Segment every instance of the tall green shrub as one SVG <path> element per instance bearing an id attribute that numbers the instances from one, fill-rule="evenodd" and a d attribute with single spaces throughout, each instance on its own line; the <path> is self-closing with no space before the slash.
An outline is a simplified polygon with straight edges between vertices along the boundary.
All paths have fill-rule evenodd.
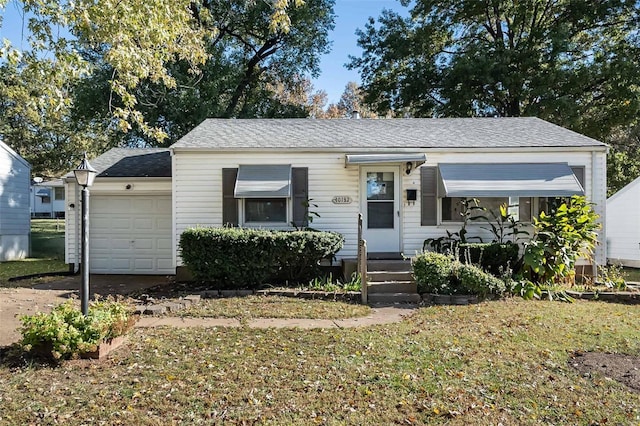
<path id="1" fill-rule="evenodd" d="M 420 293 L 449 294 L 451 285 L 450 279 L 452 266 L 455 259 L 451 256 L 434 252 L 425 252 L 416 256 L 412 261 L 413 274 Z"/>
<path id="2" fill-rule="evenodd" d="M 593 211 L 592 204 L 587 202 L 584 196 L 573 196 L 566 202 L 562 203 L 548 214 L 542 212 L 538 218 L 534 218 L 534 227 L 535 231 L 533 239 L 525 245 L 524 264 L 524 273 L 526 277 L 535 282 L 540 283 L 552 282 L 575 273 L 575 262 L 582 255 L 591 256 L 595 247 L 600 226 L 597 222 L 599 216 Z"/>
<path id="3" fill-rule="evenodd" d="M 182 233 L 180 240 L 181 258 L 197 280 L 211 283 L 220 288 L 254 288 L 270 280 L 299 281 L 309 280 L 319 273 L 319 264 L 322 259 L 331 258 L 343 247 L 343 236 L 333 232 L 307 231 L 277 231 L 258 229 L 230 228 L 191 228 Z"/>

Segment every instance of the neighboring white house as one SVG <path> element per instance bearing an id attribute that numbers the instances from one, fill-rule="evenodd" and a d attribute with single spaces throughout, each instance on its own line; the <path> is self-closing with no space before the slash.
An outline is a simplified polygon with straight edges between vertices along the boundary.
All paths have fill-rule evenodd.
<path id="1" fill-rule="evenodd" d="M 30 220 L 29 209 L 29 192 L 31 165 L 21 157 L 6 144 L 0 141 L 0 261 L 14 260 L 27 257 L 29 253 Z"/>
<path id="2" fill-rule="evenodd" d="M 304 226 L 307 213 L 303 202 L 311 198 L 314 212 L 320 215 L 313 220 L 313 229 L 338 231 L 345 236 L 345 246 L 338 254 L 337 260 L 356 257 L 358 213 L 364 215 L 364 235 L 370 253 L 412 255 L 421 250 L 425 239 L 460 230 L 457 209 L 461 198 L 474 197 L 490 208 L 504 202 L 520 206 L 514 210 L 525 223 L 542 208 L 549 197 L 585 194 L 603 220 L 605 216 L 606 186 L 606 144 L 536 118 L 467 118 L 461 119 L 356 119 L 334 120 L 288 119 L 206 120 L 170 147 L 171 169 L 166 177 L 141 177 L 139 170 L 117 178 L 100 173 L 92 190 L 92 233 L 95 221 L 101 224 L 100 238 L 91 237 L 92 267 L 101 265 L 100 271 L 116 273 L 172 273 L 182 265 L 178 249 L 180 234 L 189 227 L 230 225 L 291 229 L 291 222 Z M 67 262 L 78 260 L 76 223 L 68 214 Z M 168 222 L 172 228 L 153 227 L 154 237 L 143 242 L 125 236 L 145 226 L 151 231 L 150 224 Z M 603 228 L 595 257 L 598 264 L 605 261 L 605 241 Z M 139 199 L 149 217 L 137 224 L 135 202 Z M 163 255 L 152 262 L 148 253 L 159 253 L 161 247 L 172 255 L 169 263 Z M 117 240 L 105 237 L 118 234 L 122 228 L 124 236 Z M 138 254 L 147 256 L 138 263 L 122 259 L 138 259 Z M 106 221 L 107 212 L 122 219 Z M 68 202 L 77 195 L 71 184 Z M 102 155 L 94 163 L 99 164 L 104 160 Z"/>
<path id="3" fill-rule="evenodd" d="M 621 264 L 625 266 L 640 268 L 640 177 L 627 185 L 607 200 L 607 216 L 606 220 L 607 234 L 607 256 L 609 263 L 616 264 Z"/>
<path id="4" fill-rule="evenodd" d="M 36 218 L 64 218 L 66 209 L 65 198 L 65 190 L 62 178 L 43 182 L 33 183 L 30 188 L 30 199 L 31 217 Z"/>

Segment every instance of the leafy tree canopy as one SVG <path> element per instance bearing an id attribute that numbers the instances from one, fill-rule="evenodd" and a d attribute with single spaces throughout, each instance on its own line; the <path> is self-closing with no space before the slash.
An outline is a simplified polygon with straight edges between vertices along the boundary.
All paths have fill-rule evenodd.
<path id="1" fill-rule="evenodd" d="M 612 128 L 628 124 L 640 112 L 640 53 L 638 35 L 639 6 L 635 0 L 576 1 L 572 0 L 489 0 L 467 1 L 445 0 L 416 0 L 408 18 L 387 10 L 376 20 L 371 17 L 364 30 L 358 30 L 359 44 L 363 49 L 362 57 L 352 57 L 349 67 L 360 71 L 366 100 L 381 112 L 390 109 L 394 112 L 416 116 L 537 116 L 602 140 Z M 408 6 L 410 1 L 402 0 L 403 5 Z"/>
<path id="2" fill-rule="evenodd" d="M 155 145 L 187 130 L 208 115 L 231 116 L 251 115 L 248 106 L 268 84 L 274 85 L 299 71 L 314 73 L 318 71 L 318 55 L 328 50 L 327 33 L 333 23 L 333 0 L 310 0 L 306 6 L 302 0 L 255 1 L 189 0 L 166 1 L 162 0 L 80 0 L 73 2 L 60 2 L 53 0 L 24 0 L 10 2 L 24 11 L 28 29 L 28 49 L 20 51 L 5 40 L 0 47 L 1 66 L 0 71 L 0 136 L 36 166 L 36 173 L 55 173 L 66 170 L 76 161 L 77 151 L 85 148 L 94 153 L 99 153 L 116 140 L 126 139 L 126 143 Z M 46 149 L 54 157 L 47 163 L 36 155 Z M 0 7 L 7 7 L 8 0 L 0 0 Z"/>

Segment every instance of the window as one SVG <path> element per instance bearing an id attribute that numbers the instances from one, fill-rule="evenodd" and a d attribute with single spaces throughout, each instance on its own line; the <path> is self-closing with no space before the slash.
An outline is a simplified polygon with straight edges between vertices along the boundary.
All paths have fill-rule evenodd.
<path id="1" fill-rule="evenodd" d="M 244 200 L 245 214 L 245 222 L 248 223 L 260 222 L 277 223 L 287 223 L 287 200 L 284 198 L 248 198 Z"/>
<path id="2" fill-rule="evenodd" d="M 51 197 L 49 196 L 41 196 L 41 203 L 44 204 L 50 204 L 51 200 Z"/>
<path id="3" fill-rule="evenodd" d="M 491 220 L 500 216 L 500 205 L 507 204 L 509 212 L 514 219 L 524 222 L 531 222 L 532 214 L 532 197 L 484 197 L 475 199 L 478 200 L 478 206 L 486 210 L 477 210 L 472 213 L 470 218 L 479 217 L 484 217 Z M 463 218 L 464 200 L 472 200 L 472 198 L 458 197 L 446 197 L 442 199 L 442 222 L 462 222 Z M 476 203 L 470 202 L 469 206 L 474 207 Z"/>
<path id="4" fill-rule="evenodd" d="M 58 187 L 54 188 L 54 199 L 57 200 L 64 200 L 65 198 L 65 191 L 63 187 Z"/>

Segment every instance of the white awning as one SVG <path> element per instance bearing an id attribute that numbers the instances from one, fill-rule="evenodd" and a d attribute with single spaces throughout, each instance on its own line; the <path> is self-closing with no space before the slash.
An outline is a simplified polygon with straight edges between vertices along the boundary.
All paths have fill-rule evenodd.
<path id="1" fill-rule="evenodd" d="M 482 164 L 439 164 L 439 197 L 448 197 L 560 197 L 576 195 L 584 195 L 584 189 L 567 163 L 504 163 L 500 164 L 484 163 Z"/>
<path id="2" fill-rule="evenodd" d="M 353 164 L 368 164 L 391 163 L 395 163 L 416 162 L 415 168 L 426 162 L 426 154 L 422 153 L 387 153 L 385 154 L 354 154 L 346 155 L 346 165 Z"/>
<path id="3" fill-rule="evenodd" d="M 234 197 L 239 198 L 286 198 L 291 196 L 291 165 L 240 165 L 234 190 Z"/>
<path id="4" fill-rule="evenodd" d="M 50 197 L 51 194 L 50 189 L 46 188 L 41 188 L 36 192 L 36 196 L 41 197 Z"/>

